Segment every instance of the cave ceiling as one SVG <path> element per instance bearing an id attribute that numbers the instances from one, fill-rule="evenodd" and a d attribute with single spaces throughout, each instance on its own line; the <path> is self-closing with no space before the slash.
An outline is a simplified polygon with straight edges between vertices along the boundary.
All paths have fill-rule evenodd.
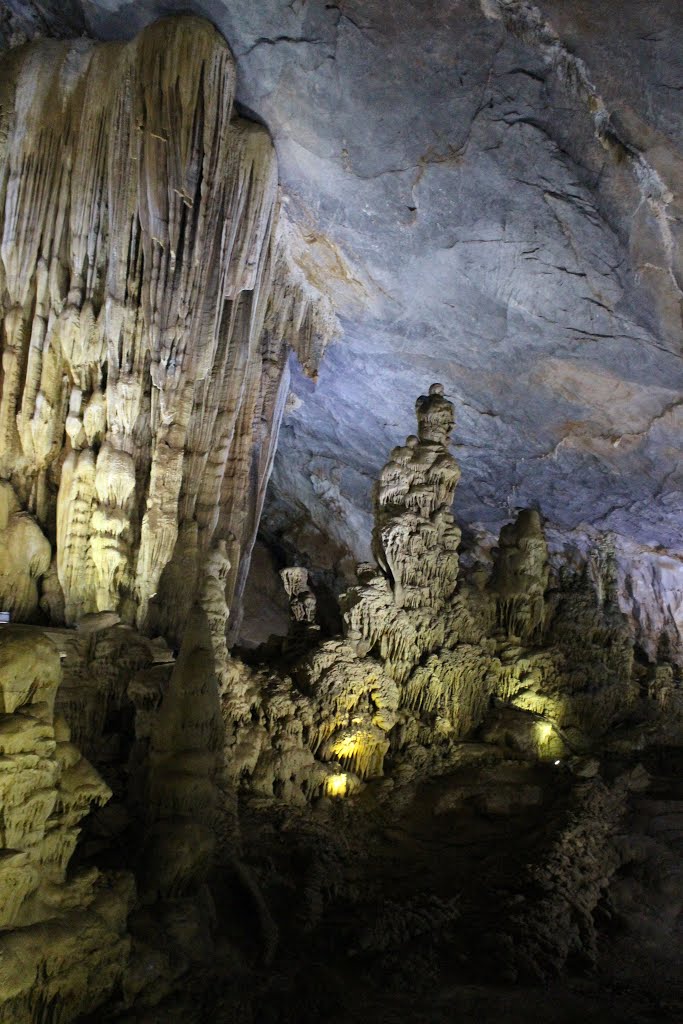
<path id="1" fill-rule="evenodd" d="M 127 39 L 156 17 L 189 9 L 210 19 L 224 35 L 237 60 L 240 111 L 268 126 L 277 150 L 283 204 L 297 232 L 296 256 L 309 278 L 332 297 L 341 331 L 324 358 L 315 383 L 295 370 L 265 516 L 265 530 L 284 535 L 303 552 L 317 531 L 337 542 L 329 558 L 368 556 L 372 482 L 389 448 L 412 430 L 414 394 L 434 380 L 442 381 L 458 412 L 454 451 L 463 469 L 455 512 L 462 523 L 490 535 L 521 506 L 537 505 L 551 528 L 565 535 L 586 528 L 612 533 L 641 548 L 683 555 L 680 445 L 683 416 L 681 342 L 681 123 L 683 119 L 683 15 L 679 3 L 599 0 L 418 0 L 292 0 L 173 2 L 104 0 L 31 2 L 4 0 L 0 22 L 6 45 L 36 34 Z"/>

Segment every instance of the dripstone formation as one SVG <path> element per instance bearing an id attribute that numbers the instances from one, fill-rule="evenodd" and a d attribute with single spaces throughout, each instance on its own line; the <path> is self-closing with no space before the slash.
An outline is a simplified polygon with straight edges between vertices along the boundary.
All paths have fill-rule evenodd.
<path id="1" fill-rule="evenodd" d="M 536 508 L 514 509 L 488 562 L 473 562 L 453 513 L 461 470 L 451 451 L 456 412 L 443 384 L 433 383 L 415 404 L 416 432 L 392 449 L 373 491 L 372 562 L 362 562 L 333 614 L 313 566 L 278 564 L 291 620 L 289 632 L 250 650 L 236 645 L 244 586 L 288 389 L 290 352 L 310 374 L 335 327 L 328 303 L 295 259 L 279 199 L 273 146 L 265 129 L 233 114 L 234 59 L 214 29 L 197 18 L 158 22 L 128 44 L 36 42 L 9 54 L 0 74 L 0 311 L 3 360 L 0 403 L 0 610 L 12 621 L 0 623 L 0 1024 L 174 1024 L 396 1020 L 494 1019 L 517 1024 L 551 987 L 545 1019 L 625 1022 L 678 1021 L 681 909 L 683 687 L 666 632 L 650 639 L 656 660 L 637 645 L 619 603 L 614 545 L 605 539 L 582 564 L 551 561 L 542 517 Z"/>
<path id="2" fill-rule="evenodd" d="M 639 684 L 633 673 L 633 642 L 608 578 L 598 592 L 586 576 L 566 574 L 551 587 L 547 548 L 538 512 L 524 509 L 503 531 L 489 583 L 481 589 L 468 584 L 458 587 L 460 532 L 450 511 L 460 471 L 448 448 L 454 423 L 453 406 L 438 383 L 416 402 L 418 433 L 393 450 L 376 486 L 374 543 L 379 567 L 360 566 L 358 584 L 342 597 L 344 636 L 324 642 L 290 666 L 288 678 L 271 674 L 261 687 L 250 671 L 248 685 L 261 693 L 237 727 L 244 761 L 232 768 L 242 779 L 256 781 L 259 792 L 290 792 L 290 799 L 306 800 L 322 785 L 336 785 L 324 773 L 343 772 L 343 786 L 357 787 L 367 778 L 381 774 L 386 756 L 403 778 L 428 764 L 442 768 L 461 753 L 456 744 L 483 726 L 499 741 L 548 759 L 585 752 L 618 721 L 627 722 L 639 701 Z M 235 690 L 244 691 L 243 670 L 234 661 Z M 284 570 L 290 591 L 302 570 Z M 275 768 L 270 744 L 273 737 L 280 754 Z M 302 771 L 312 773 L 302 790 Z M 303 768 L 302 755 L 316 758 Z M 291 750 L 291 772 L 284 751 Z"/>
<path id="3" fill-rule="evenodd" d="M 31 514 L 20 521 L 34 539 L 30 567 L 3 566 L 5 608 L 24 618 L 37 609 L 29 578 L 13 587 L 14 576 L 48 577 L 43 603 L 52 623 L 73 624 L 86 614 L 112 610 L 137 627 L 179 635 L 199 581 L 197 571 L 215 539 L 233 541 L 231 593 L 240 593 L 246 575 L 287 391 L 287 355 L 292 346 L 311 373 L 333 326 L 328 306 L 290 259 L 279 219 L 276 159 L 266 130 L 233 114 L 235 67 L 227 45 L 207 23 L 191 18 L 160 21 L 127 45 L 37 43 L 5 58 L 0 84 L 0 149 L 1 307 L 3 326 L 3 384 L 0 402 L 0 472 L 4 480 L 2 529 L 8 543 L 18 532 L 15 509 Z M 52 561 L 47 566 L 38 527 L 52 544 Z"/>

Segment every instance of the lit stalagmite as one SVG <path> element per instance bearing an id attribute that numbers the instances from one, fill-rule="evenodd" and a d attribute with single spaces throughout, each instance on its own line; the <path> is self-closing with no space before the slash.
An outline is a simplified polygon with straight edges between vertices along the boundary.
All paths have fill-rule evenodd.
<path id="1" fill-rule="evenodd" d="M 12 482 L 20 507 L 32 513 L 52 545 L 54 564 L 46 599 L 52 619 L 73 623 L 89 612 L 116 610 L 127 621 L 177 634 L 193 600 L 198 569 L 214 540 L 234 536 L 230 590 L 243 585 L 287 390 L 286 356 L 291 346 L 311 371 L 330 331 L 329 309 L 288 256 L 278 222 L 277 171 L 273 148 L 265 129 L 232 115 L 236 68 L 226 44 L 209 24 L 193 17 L 158 22 L 128 45 L 38 43 L 5 58 L 0 83 L 0 292 L 4 381 L 0 406 L 0 476 Z M 188 601 L 177 602 L 172 589 L 181 570 Z M 46 571 L 42 551 L 32 562 L 34 577 Z"/>
<path id="2" fill-rule="evenodd" d="M 373 545 L 379 566 L 358 566 L 358 584 L 342 597 L 344 633 L 301 652 L 285 643 L 289 676 L 271 663 L 255 670 L 217 654 L 228 740 L 226 748 L 227 778 L 246 780 L 254 792 L 300 803 L 320 791 L 339 796 L 387 770 L 401 779 L 426 771 L 445 771 L 462 757 L 461 741 L 479 735 L 518 754 L 553 758 L 588 749 L 613 723 L 631 715 L 638 692 L 632 673 L 632 640 L 608 579 L 596 589 L 586 575 L 562 573 L 552 588 L 547 548 L 539 513 L 525 509 L 502 532 L 490 580 L 477 571 L 469 582 L 459 579 L 459 532 L 451 510 L 460 470 L 449 450 L 455 410 L 438 383 L 416 402 L 418 432 L 392 451 L 376 485 Z M 292 568 L 281 572 L 295 619 L 305 620 L 312 610 L 306 569 Z"/>
<path id="3" fill-rule="evenodd" d="M 490 666 L 488 651 L 471 647 L 481 637 L 456 595 L 459 533 L 450 510 L 461 470 L 447 449 L 454 420 L 452 403 L 444 397 L 442 385 L 436 384 L 417 401 L 418 433 L 393 451 L 380 477 L 376 495 L 375 547 L 380 567 L 359 566 L 359 584 L 343 597 L 344 637 L 323 642 L 291 665 L 291 679 L 249 672 L 234 661 L 234 683 L 224 692 L 227 715 L 236 706 L 231 691 L 245 692 L 245 672 L 251 682 L 251 712 L 228 726 L 228 735 L 235 737 L 227 758 L 234 778 L 248 775 L 257 792 L 273 792 L 291 800 L 321 791 L 337 796 L 348 792 L 364 779 L 382 774 L 392 735 L 405 747 L 417 738 L 419 729 L 413 705 L 450 716 L 457 725 L 447 727 L 455 735 L 465 734 L 481 719 L 492 687 L 484 682 Z M 457 653 L 449 652 L 449 665 L 438 664 L 425 680 L 419 676 L 419 665 L 430 652 L 439 652 L 448 639 L 462 643 Z M 293 602 L 299 602 L 306 577 L 300 569 L 284 570 L 284 581 Z M 297 604 L 294 614 L 305 614 Z"/>

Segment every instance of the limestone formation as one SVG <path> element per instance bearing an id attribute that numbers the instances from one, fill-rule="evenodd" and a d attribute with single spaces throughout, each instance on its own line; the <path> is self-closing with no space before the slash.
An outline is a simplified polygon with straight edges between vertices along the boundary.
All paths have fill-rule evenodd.
<path id="1" fill-rule="evenodd" d="M 450 509 L 460 471 L 448 448 L 454 422 L 453 407 L 437 383 L 417 401 L 418 433 L 393 450 L 381 474 L 375 496 L 376 522 L 374 540 L 379 566 L 359 565 L 358 583 L 342 597 L 344 636 L 309 648 L 287 647 L 288 676 L 278 675 L 277 662 L 286 648 L 269 648 L 269 671 L 249 670 L 234 658 L 221 677 L 227 728 L 226 764 L 229 776 L 266 794 L 297 802 L 336 785 L 326 773 L 343 771 L 339 792 L 386 772 L 408 774 L 451 764 L 459 743 L 481 733 L 489 743 L 548 762 L 591 747 L 612 724 L 633 714 L 638 702 L 638 683 L 632 675 L 632 637 L 615 601 L 610 559 L 601 556 L 597 587 L 588 574 L 565 573 L 552 589 L 546 541 L 538 512 L 524 509 L 502 532 L 492 576 L 478 569 L 471 581 L 459 586 L 459 532 Z M 282 570 L 295 620 L 307 629 L 313 612 L 305 569 Z M 672 701 L 666 685 L 652 686 L 662 706 Z M 225 651 L 217 662 L 227 665 Z"/>
<path id="2" fill-rule="evenodd" d="M 68 725 L 73 741 L 85 755 L 96 764 L 99 770 L 109 770 L 124 758 L 130 741 L 127 735 L 130 707 L 128 694 L 129 684 L 138 672 L 151 667 L 163 655 L 157 646 L 128 626 L 118 624 L 102 625 L 102 630 L 74 629 L 47 629 L 47 634 L 60 653 L 62 671 L 55 707 Z"/>
<path id="3" fill-rule="evenodd" d="M 38 586 L 41 579 L 49 570 L 51 555 L 50 545 L 33 517 L 22 509 L 10 484 L 0 479 L 0 611 L 7 612 L 11 620 L 28 621 L 38 609 Z"/>
<path id="4" fill-rule="evenodd" d="M 661 131 L 613 122 L 606 101 L 539 11 L 515 0 L 449 5 L 436 20 L 457 26 L 464 49 L 413 4 L 219 3 L 210 12 L 233 23 L 242 102 L 275 113 L 274 136 L 290 188 L 281 195 L 274 147 L 266 128 L 235 113 L 237 63 L 216 28 L 191 15 L 157 22 L 128 43 L 36 40 L 3 56 L 0 89 L 0 609 L 0 700 L 0 1024 L 74 1024 L 78 1020 L 145 1021 L 383 1019 L 390 1005 L 408 1022 L 449 1016 L 517 1019 L 505 1000 L 530 996 L 499 981 L 544 981 L 581 963 L 607 976 L 610 998 L 629 988 L 640 950 L 627 928 L 646 936 L 652 975 L 676 979 L 676 924 L 683 902 L 680 752 L 683 734 L 683 681 L 675 664 L 680 566 L 673 556 L 650 586 L 662 607 L 639 620 L 640 648 L 618 602 L 637 613 L 649 567 L 665 565 L 661 541 L 675 505 L 676 395 L 671 385 L 676 299 L 674 198 Z M 249 650 L 238 646 L 243 591 L 286 405 L 291 414 L 271 515 L 284 511 L 278 551 L 292 622 L 289 634 Z M 0 1 L 0 39 L 55 23 L 112 34 L 123 0 L 93 1 L 79 20 L 80 0 L 12 0 L 10 16 Z M 392 449 L 373 494 L 374 530 L 367 529 L 367 475 L 405 410 L 414 374 L 443 374 L 415 403 L 416 432 Z M 359 90 L 406 99 L 363 128 L 344 84 L 351 63 Z M 605 499 L 583 546 L 547 530 L 540 507 L 568 530 L 582 525 L 588 497 Z M 290 529 L 308 530 L 313 495 L 318 499 L 317 546 L 328 548 L 320 576 Z M 326 292 L 350 328 L 313 389 L 289 355 L 313 381 L 335 322 Z M 364 561 L 330 615 L 340 565 L 361 550 Z M 425 69 L 444 110 L 413 118 Z M 580 1020 L 599 986 L 585 978 L 571 1011 L 556 1018 Z M 390 23 L 392 90 L 381 89 L 376 70 Z M 160 6 L 126 4 L 126 38 Z M 629 575 L 623 568 L 628 539 L 653 549 Z M 647 1011 L 617 1018 L 642 1020 L 676 1005 L 648 992 Z M 353 408 L 358 436 L 342 457 L 342 422 Z M 298 109 L 311 94 L 316 116 L 296 138 Z M 635 372 L 647 353 L 649 385 L 636 391 Z M 390 357 L 372 378 L 365 349 Z M 636 310 L 646 280 L 658 308 Z M 319 96 L 336 101 L 325 135 Z M 524 423 L 526 449 L 504 444 Z M 601 949 L 601 920 L 610 916 L 609 947 Z M 352 181 L 363 207 L 342 203 Z M 457 518 L 476 528 L 463 545 Z"/>
<path id="5" fill-rule="evenodd" d="M 417 402 L 418 434 L 393 451 L 380 479 L 376 496 L 376 543 L 381 567 L 359 566 L 359 582 L 342 599 L 344 636 L 315 645 L 314 604 L 305 569 L 282 570 L 295 622 L 309 639 L 270 649 L 271 666 L 250 668 L 228 652 L 226 583 L 232 570 L 227 543 L 219 540 L 206 555 L 193 622 L 203 621 L 201 642 L 186 634 L 176 669 L 122 624 L 90 632 L 84 619 L 77 644 L 64 635 L 66 677 L 59 701 L 82 746 L 101 758 L 116 750 L 116 733 L 107 740 L 107 722 L 133 701 L 137 742 L 131 757 L 131 794 L 154 832 L 176 807 L 191 829 L 204 828 L 206 841 L 194 843 L 208 855 L 215 796 L 197 801 L 181 796 L 210 781 L 288 802 L 303 803 L 322 793 L 341 796 L 388 769 L 408 773 L 427 763 L 448 765 L 458 743 L 483 729 L 490 742 L 505 746 L 514 735 L 513 749 L 548 759 L 588 747 L 617 718 L 631 713 L 637 701 L 637 685 L 631 678 L 632 642 L 607 584 L 597 592 L 589 577 L 565 577 L 551 595 L 546 546 L 538 513 L 525 511 L 503 533 L 492 578 L 480 573 L 479 584 L 458 585 L 458 530 L 450 510 L 460 470 L 448 450 L 454 410 L 438 384 Z M 192 867 L 169 868 L 168 891 L 194 877 Z M 187 729 L 197 714 L 207 732 L 187 741 L 177 729 Z M 219 739 L 215 718 L 220 693 L 224 738 Z M 666 685 L 658 686 L 660 706 L 671 703 Z M 171 771 L 170 764 L 187 760 L 187 772 Z M 216 759 L 215 744 L 223 747 L 222 765 Z M 276 664 L 286 656 L 287 676 Z M 182 712 L 186 699 L 194 710 Z"/>
<path id="6" fill-rule="evenodd" d="M 275 151 L 264 129 L 233 115 L 235 67 L 226 44 L 206 22 L 191 18 L 158 22 L 128 45 L 36 44 L 3 62 L 1 114 L 2 338 L 4 380 L 0 405 L 0 476 L 13 482 L 19 504 L 10 508 L 12 532 L 24 530 L 32 581 L 46 572 L 46 548 L 30 519 L 16 519 L 19 508 L 32 514 L 53 545 L 57 572 L 47 599 L 52 620 L 74 623 L 88 613 L 114 611 L 140 627 L 161 621 L 168 635 L 178 636 L 199 584 L 200 568 L 213 543 L 234 534 L 236 551 L 228 598 L 244 584 L 287 389 L 286 353 L 293 346 L 311 373 L 332 326 L 328 309 L 289 258 L 279 220 Z M 29 581 L 14 610 L 24 618 L 36 605 Z M 182 566 L 189 605 L 173 593 L 174 566 Z"/>
<path id="7" fill-rule="evenodd" d="M 376 498 L 375 548 L 380 566 L 388 572 L 398 607 L 417 608 L 424 606 L 436 607 L 453 592 L 457 576 L 460 532 L 455 525 L 450 509 L 461 470 L 447 449 L 454 422 L 453 405 L 444 397 L 442 384 L 432 384 L 427 395 L 417 399 L 418 436 L 407 437 L 405 446 L 394 449 L 380 476 Z"/>
<path id="8" fill-rule="evenodd" d="M 218 796 L 216 782 L 222 736 L 219 700 L 219 687 L 214 666 L 214 653 L 208 616 L 203 608 L 197 607 L 192 612 L 181 649 L 150 731 L 146 791 L 144 804 L 147 823 L 145 883 L 148 892 L 174 896 L 203 881 L 212 860 Z"/>
<path id="9" fill-rule="evenodd" d="M 0 866 L 0 1020 L 5 1024 L 51 1021 L 67 1024 L 78 1015 L 93 1010 L 120 983 L 128 960 L 130 941 L 126 931 L 126 917 L 133 898 L 133 878 L 123 875 L 106 877 L 93 868 L 67 873 L 77 843 L 81 821 L 93 806 L 104 804 L 112 793 L 75 746 L 64 718 L 54 713 L 55 699 L 61 676 L 60 653 L 53 641 L 39 631 L 23 627 L 4 627 L 0 636 L 0 800 L 2 811 Z"/>
<path id="10" fill-rule="evenodd" d="M 548 825 L 547 855 L 527 870 L 540 895 L 522 908 L 512 899 L 491 941 L 504 972 L 540 978 L 559 970 L 578 949 L 595 958 L 595 908 L 618 862 L 611 843 L 624 808 L 626 789 L 598 781 L 599 762 L 580 756 L 599 749 L 611 727 L 640 718 L 653 736 L 677 736 L 683 705 L 673 667 L 665 661 L 647 671 L 634 666 L 632 635 L 617 606 L 610 550 L 601 551 L 584 570 L 551 577 L 542 523 L 536 512 L 524 511 L 503 532 L 491 575 L 480 566 L 463 582 L 459 564 L 459 533 L 451 509 L 460 470 L 449 451 L 454 409 L 437 384 L 417 404 L 418 434 L 393 451 L 376 488 L 376 564 L 359 565 L 357 582 L 341 599 L 343 635 L 321 641 L 307 571 L 297 566 L 282 571 L 297 635 L 253 652 L 248 665 L 228 648 L 229 610 L 227 597 L 237 543 L 235 535 L 214 541 L 204 555 L 200 587 L 178 592 L 185 627 L 177 659 L 162 639 L 147 639 L 109 610 L 82 615 L 74 629 L 0 633 L 11 669 L 3 685 L 6 731 L 15 737 L 22 721 L 31 726 L 22 743 L 6 750 L 5 759 L 33 758 L 18 789 L 15 765 L 3 796 L 8 851 L 6 944 L 9 967 L 0 1014 L 20 1008 L 31 1022 L 41 1020 L 18 964 L 33 963 L 21 938 L 49 925 L 61 960 L 40 960 L 46 980 L 36 990 L 41 1006 L 73 981 L 73 1001 L 64 1000 L 64 1024 L 83 1008 L 98 1004 L 122 977 L 127 1000 L 159 999 L 181 981 L 194 942 L 210 943 L 209 883 L 214 862 L 231 865 L 241 849 L 241 808 L 283 815 L 292 826 L 317 802 L 361 813 L 354 796 L 370 783 L 381 805 L 394 786 L 399 809 L 421 779 L 446 777 L 460 766 L 511 761 L 548 767 L 570 765 L 578 780 L 568 811 Z M 151 963 L 147 980 L 129 964 L 124 902 L 105 936 L 96 871 L 67 881 L 64 869 L 75 848 L 78 822 L 90 800 L 104 801 L 110 793 L 68 740 L 70 736 L 110 774 L 117 788 L 111 819 L 131 855 L 140 894 L 131 923 L 134 959 Z M 483 781 L 472 797 L 488 816 L 536 806 L 541 799 L 536 785 L 493 797 Z M 75 967 L 72 946 L 60 946 L 66 906 L 91 937 L 83 963 Z M 319 864 L 305 891 L 316 919 L 334 891 Z M 428 932 L 432 959 L 457 918 L 455 897 L 439 897 L 429 905 L 448 907 L 448 929 Z M 398 930 L 423 927 L 408 902 L 394 904 Z M 176 937 L 155 938 L 155 924 L 175 915 Z M 266 924 L 270 913 L 251 880 L 246 883 Z M 195 525 L 186 532 L 186 552 L 199 552 Z M 115 898 L 130 900 L 130 883 L 121 875 Z M 580 882 L 565 867 L 569 856 L 582 864 Z M 45 760 L 46 780 L 35 778 L 34 757 Z M 59 846 L 56 866 L 41 852 Z M 165 576 L 182 586 L 177 563 Z M 57 680 L 59 719 L 51 718 Z M 382 963 L 392 971 L 392 954 L 382 952 Z M 97 966 L 98 983 L 83 980 Z"/>
<path id="11" fill-rule="evenodd" d="M 496 594 L 499 626 L 509 635 L 515 636 L 526 642 L 531 641 L 543 631 L 545 612 L 545 596 L 549 580 L 548 552 L 539 514 L 536 510 L 525 509 L 520 512 L 514 524 L 507 525 L 501 530 L 498 552 L 493 573 L 493 587 Z"/>
<path id="12" fill-rule="evenodd" d="M 280 572 L 284 587 L 290 600 L 290 613 L 294 622 L 308 626 L 315 624 L 316 614 L 316 599 L 310 588 L 307 569 L 301 567 L 287 567 Z"/>

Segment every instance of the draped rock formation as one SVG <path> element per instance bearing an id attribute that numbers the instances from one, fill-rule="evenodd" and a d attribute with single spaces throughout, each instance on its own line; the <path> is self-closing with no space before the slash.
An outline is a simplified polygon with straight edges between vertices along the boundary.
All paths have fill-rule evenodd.
<path id="1" fill-rule="evenodd" d="M 12 483 L 21 506 L 32 514 L 52 545 L 54 572 L 45 596 L 52 621 L 75 622 L 88 613 L 115 610 L 127 621 L 177 637 L 196 591 L 198 568 L 215 539 L 231 540 L 234 547 L 228 600 L 243 587 L 287 392 L 287 354 L 293 346 L 305 368 L 312 373 L 333 323 L 327 306 L 289 257 L 279 217 L 275 155 L 266 130 L 233 115 L 235 67 L 225 42 L 205 21 L 187 17 L 156 23 L 130 44 L 37 43 L 6 58 L 0 80 L 0 306 L 3 378 L 0 405 L 0 476 Z M 44 545 L 30 561 L 33 577 L 46 573 Z M 183 578 L 183 600 L 177 601 L 177 577 Z M 20 616 L 29 609 L 25 598 L 14 610 Z"/>
<path id="2" fill-rule="evenodd" d="M 51 555 L 50 545 L 32 516 L 23 511 L 10 484 L 0 480 L 0 610 L 21 621 L 30 618 L 38 607 L 38 582 L 49 568 Z"/>

